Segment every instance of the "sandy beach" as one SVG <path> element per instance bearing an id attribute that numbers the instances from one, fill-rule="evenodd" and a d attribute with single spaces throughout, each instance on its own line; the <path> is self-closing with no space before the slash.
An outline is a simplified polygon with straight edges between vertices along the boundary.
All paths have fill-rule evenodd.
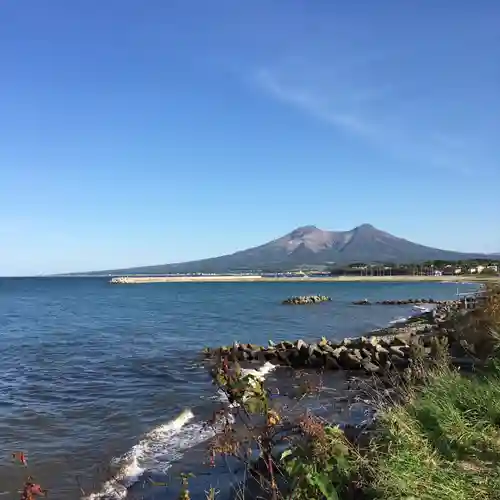
<path id="1" fill-rule="evenodd" d="M 128 276 L 112 278 L 111 283 L 127 284 L 166 283 L 189 282 L 235 282 L 239 283 L 244 282 L 462 282 L 480 282 L 499 281 L 500 278 L 496 276 L 401 276 L 349 276 L 327 277 L 272 277 L 237 275 L 232 276 L 218 275 L 207 275 L 203 276 Z"/>

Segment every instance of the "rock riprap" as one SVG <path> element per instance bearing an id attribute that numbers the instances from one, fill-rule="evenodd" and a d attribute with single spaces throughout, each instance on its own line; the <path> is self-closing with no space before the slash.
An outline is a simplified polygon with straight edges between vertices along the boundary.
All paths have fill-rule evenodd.
<path id="1" fill-rule="evenodd" d="M 326 296 L 320 295 L 315 295 L 311 296 L 296 296 L 287 298 L 281 303 L 288 305 L 302 305 L 315 304 L 324 302 L 331 301 L 331 298 Z"/>
<path id="2" fill-rule="evenodd" d="M 302 340 L 291 342 L 285 341 L 275 344 L 271 342 L 268 346 L 258 346 L 251 344 L 235 344 L 214 349 L 206 349 L 205 353 L 207 357 L 227 357 L 229 362 L 242 361 L 252 361 L 267 362 L 297 368 L 323 368 L 329 370 L 363 370 L 374 373 L 394 367 L 403 367 L 408 365 L 409 361 L 410 346 L 412 342 L 413 333 L 406 334 L 365 337 L 353 339 L 344 339 L 338 344 L 324 338 L 318 343 L 308 343 Z"/>
<path id="3" fill-rule="evenodd" d="M 455 301 L 445 300 L 436 300 L 432 298 L 411 299 L 395 300 L 388 300 L 378 301 L 372 302 L 367 299 L 352 302 L 355 305 L 409 305 L 416 304 L 414 305 L 423 304 L 446 305 L 451 303 Z"/>
<path id="4" fill-rule="evenodd" d="M 393 368 L 403 368 L 409 365 L 412 345 L 418 344 L 429 352 L 436 338 L 447 336 L 446 323 L 450 317 L 463 307 L 460 301 L 451 301 L 443 305 L 439 305 L 431 311 L 425 312 L 416 319 L 421 320 L 417 323 L 408 323 L 402 326 L 383 329 L 366 336 L 335 341 L 327 340 L 324 336 L 319 342 L 308 343 L 303 340 L 274 342 L 270 341 L 267 347 L 251 344 L 234 343 L 233 345 L 214 348 L 206 348 L 204 352 L 206 358 L 226 358 L 230 362 L 247 362 L 256 361 L 262 363 L 269 362 L 294 368 L 323 368 L 329 370 L 364 370 L 370 374 Z"/>

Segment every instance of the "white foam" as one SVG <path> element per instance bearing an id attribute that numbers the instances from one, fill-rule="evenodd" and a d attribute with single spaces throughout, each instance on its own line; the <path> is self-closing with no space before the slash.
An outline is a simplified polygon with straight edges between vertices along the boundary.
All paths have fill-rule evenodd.
<path id="1" fill-rule="evenodd" d="M 257 369 L 241 369 L 242 380 L 246 381 L 248 387 L 253 389 L 257 386 L 259 382 L 263 382 L 265 378 L 271 371 L 275 370 L 276 366 L 269 362 L 266 362 L 265 364 Z M 250 395 L 246 391 L 241 398 L 244 403 Z M 234 403 L 229 407 L 234 407 L 239 406 L 238 403 Z"/>
<path id="2" fill-rule="evenodd" d="M 403 317 L 396 319 L 389 322 L 389 324 L 395 324 L 407 322 L 410 318 L 411 317 Z"/>
<path id="3" fill-rule="evenodd" d="M 407 317 L 404 317 L 398 318 L 389 322 L 389 324 L 395 324 L 407 322 L 412 319 L 421 315 L 432 311 L 432 307 L 428 307 L 416 305 L 414 305 L 413 308 L 416 312 Z"/>
<path id="4" fill-rule="evenodd" d="M 255 383 L 255 378 L 259 381 L 263 381 L 267 375 L 271 372 L 276 369 L 276 366 L 269 362 L 267 362 L 260 367 L 256 369 L 252 368 L 242 368 L 241 371 L 242 378 L 247 377 L 248 384 L 252 387 Z M 229 408 L 235 408 L 241 405 L 235 402 L 229 403 L 227 395 L 222 389 L 218 389 L 216 395 L 212 398 L 220 402 L 228 404 Z"/>
<path id="5" fill-rule="evenodd" d="M 221 403 L 228 404 L 230 408 L 231 406 L 231 404 L 229 402 L 227 395 L 223 390 L 219 388 L 216 393 L 212 398 L 212 399 Z"/>
<path id="6" fill-rule="evenodd" d="M 140 480 L 141 476 L 147 471 L 165 472 L 173 462 L 180 459 L 184 451 L 211 438 L 220 430 L 221 422 L 217 423 L 214 427 L 204 426 L 201 422 L 189 423 L 195 417 L 190 409 L 184 411 L 174 419 L 155 428 L 147 434 L 122 457 L 112 459 L 112 464 L 121 464 L 115 477 L 105 482 L 99 492 L 93 493 L 86 497 L 85 500 L 121 500 L 127 497 L 129 488 Z M 271 363 L 267 362 L 258 369 L 242 369 L 242 376 L 248 376 L 250 384 L 252 379 L 264 380 L 267 375 L 277 367 Z M 224 403 L 228 402 L 227 397 L 223 391 L 218 390 L 218 399 Z M 239 406 L 235 402 L 230 407 Z"/>
<path id="7" fill-rule="evenodd" d="M 414 305 L 413 308 L 424 313 L 429 312 L 433 309 L 432 308 L 418 305 Z"/>
<path id="8" fill-rule="evenodd" d="M 274 370 L 277 366 L 269 362 L 267 362 L 257 369 L 249 368 L 245 369 L 241 369 L 241 373 L 244 378 L 248 376 L 253 377 L 259 380 L 259 381 L 263 381 L 268 374 Z"/>
<path id="9" fill-rule="evenodd" d="M 207 439 L 214 433 L 211 429 L 203 429 L 202 424 L 195 424 L 185 425 L 195 417 L 191 410 L 184 410 L 178 417 L 157 427 L 147 434 L 123 456 L 116 460 L 122 464 L 116 476 L 105 482 L 100 491 L 87 496 L 86 500 L 121 500 L 127 496 L 128 488 L 137 482 L 146 470 L 158 470 L 165 471 L 173 461 L 179 459 L 182 455 L 182 451 Z"/>

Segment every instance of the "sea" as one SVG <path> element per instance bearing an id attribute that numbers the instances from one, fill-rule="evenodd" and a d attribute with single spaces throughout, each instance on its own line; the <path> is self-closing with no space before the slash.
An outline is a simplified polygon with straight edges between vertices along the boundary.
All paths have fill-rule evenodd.
<path id="1" fill-rule="evenodd" d="M 238 480 L 237 465 L 223 460 L 210 467 L 207 463 L 207 446 L 217 429 L 204 424 L 227 400 L 211 383 L 209 372 L 199 356 L 203 348 L 237 342 L 267 344 L 268 340 L 318 340 L 323 336 L 333 340 L 360 335 L 412 314 L 412 306 L 354 306 L 351 302 L 362 299 L 374 300 L 419 298 L 450 299 L 477 288 L 476 284 L 432 283 L 371 283 L 295 282 L 110 284 L 107 278 L 0 278 L 0 499 L 19 499 L 19 490 L 29 474 L 49 492 L 50 499 L 176 499 L 180 488 L 180 473 L 193 473 L 189 488 L 193 500 L 203 500 L 209 487 L 219 489 L 221 499 L 228 495 L 228 486 Z M 322 400 L 309 399 L 303 403 L 319 411 L 326 410 L 333 421 L 353 419 L 352 409 L 339 406 L 346 383 L 345 374 L 331 374 Z M 291 295 L 329 295 L 333 301 L 311 306 L 282 306 L 281 301 Z M 267 375 L 270 383 L 286 385 L 287 369 L 278 367 Z M 12 455 L 21 451 L 26 455 L 27 467 Z"/>

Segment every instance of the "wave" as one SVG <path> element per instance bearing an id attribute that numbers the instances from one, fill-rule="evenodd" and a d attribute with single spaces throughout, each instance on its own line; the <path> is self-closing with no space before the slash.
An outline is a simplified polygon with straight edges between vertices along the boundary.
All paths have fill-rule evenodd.
<path id="1" fill-rule="evenodd" d="M 268 361 L 263 365 L 257 369 L 250 368 L 246 368 L 241 369 L 241 373 L 243 377 L 247 376 L 251 376 L 256 378 L 261 381 L 265 379 L 265 378 L 271 371 L 275 370 L 276 366 Z"/>
<path id="2" fill-rule="evenodd" d="M 164 472 L 173 461 L 182 457 L 182 451 L 206 440 L 214 433 L 211 429 L 205 429 L 203 425 L 197 423 L 185 425 L 195 417 L 191 410 L 187 409 L 174 419 L 157 427 L 147 434 L 124 455 L 116 460 L 121 465 L 116 475 L 111 479 L 105 482 L 99 492 L 83 497 L 87 500 L 120 500 L 126 497 L 130 487 L 139 481 L 142 475 L 148 470 L 153 471 L 157 470 Z"/>
<path id="3" fill-rule="evenodd" d="M 432 311 L 433 307 L 428 307 L 416 305 L 414 305 L 413 308 L 416 312 L 406 317 L 401 317 L 393 320 L 389 322 L 389 325 L 393 325 L 402 324 L 406 323 L 415 318 L 423 315 Z"/>
<path id="4" fill-rule="evenodd" d="M 139 481 L 146 472 L 158 472 L 165 473 L 173 462 L 182 458 L 184 451 L 213 437 L 218 430 L 221 422 L 215 424 L 215 428 L 206 426 L 201 422 L 190 423 L 195 417 L 191 409 L 186 409 L 175 418 L 170 421 L 155 428 L 147 434 L 123 456 L 112 461 L 120 465 L 118 471 L 114 477 L 103 484 L 100 491 L 82 498 L 86 500 L 121 500 L 127 497 L 128 489 Z M 276 366 L 268 362 L 257 369 L 242 369 L 242 375 L 249 375 L 263 380 Z M 215 398 L 224 403 L 229 403 L 224 392 L 219 390 Z M 234 407 L 238 404 L 233 404 L 228 407 Z"/>
<path id="5" fill-rule="evenodd" d="M 277 365 L 275 365 L 269 362 L 267 362 L 257 369 L 253 368 L 242 368 L 241 373 L 242 377 L 251 376 L 249 377 L 256 378 L 261 381 L 264 380 L 267 375 L 276 369 Z M 239 406 L 239 404 L 235 402 L 230 404 L 227 395 L 223 390 L 219 388 L 214 396 L 210 398 L 222 403 L 227 404 L 231 408 L 235 408 Z"/>

